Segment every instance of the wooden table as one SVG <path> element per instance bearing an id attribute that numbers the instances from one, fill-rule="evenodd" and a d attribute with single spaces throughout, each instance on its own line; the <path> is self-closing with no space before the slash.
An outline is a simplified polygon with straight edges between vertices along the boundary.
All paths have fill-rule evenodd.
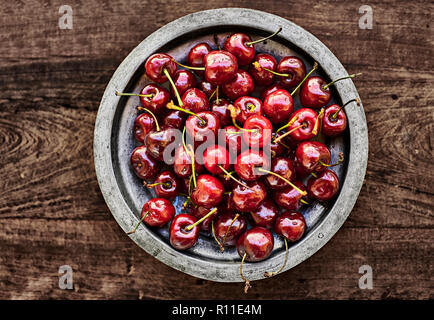
<path id="1" fill-rule="evenodd" d="M 433 92 L 433 38 L 434 4 L 429 1 L 365 1 L 373 8 L 373 30 L 359 28 L 359 7 L 366 2 L 316 1 L 310 4 L 293 1 L 279 1 L 215 0 L 210 7 L 201 1 L 120 1 L 115 4 L 108 1 L 67 1 L 73 10 L 73 30 L 63 30 L 58 27 L 60 1 L 42 2 L 32 0 L 18 3 L 3 1 L 0 12 L 0 211 L 0 299 L 233 299 L 237 298 L 266 299 L 434 299 L 433 190 L 434 181 L 433 140 L 434 97 Z M 249 7 L 281 15 L 313 33 L 333 51 L 350 73 L 364 72 L 355 82 L 364 103 L 369 129 L 369 161 L 365 182 L 354 210 L 344 225 L 329 243 L 311 258 L 293 269 L 272 279 L 257 282 L 246 297 L 240 284 L 221 284 L 197 279 L 174 270 L 145 253 L 124 234 L 111 215 L 101 195 L 94 172 L 92 148 L 94 124 L 99 102 L 108 81 L 119 64 L 136 45 L 156 29 L 177 18 L 199 10 L 229 6 Z M 74 290 L 61 290 L 58 286 L 58 270 L 61 265 L 70 265 L 73 269 Z M 370 265 L 373 270 L 373 290 L 361 290 L 358 285 L 361 265 Z"/>

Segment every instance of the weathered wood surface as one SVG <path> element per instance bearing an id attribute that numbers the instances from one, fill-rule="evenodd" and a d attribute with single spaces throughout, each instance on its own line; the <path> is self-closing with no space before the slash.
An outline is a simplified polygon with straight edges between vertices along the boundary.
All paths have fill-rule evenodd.
<path id="1" fill-rule="evenodd" d="M 373 8 L 374 25 L 372 30 L 358 29 L 359 7 L 365 3 L 342 1 L 316 1 L 311 4 L 294 1 L 214 1 L 209 5 L 202 1 L 68 1 L 73 9 L 73 30 L 59 30 L 58 23 L 60 1 L 1 1 L 0 17 L 0 299 L 142 299 L 218 298 L 311 299 L 381 299 L 388 298 L 421 299 L 434 298 L 433 191 L 434 180 L 433 137 L 433 39 L 434 4 L 429 1 L 365 1 Z M 274 13 L 291 20 L 314 34 L 334 52 L 350 73 L 362 71 L 365 75 L 355 81 L 364 103 L 368 122 L 370 143 L 369 163 L 365 183 L 355 208 L 344 226 L 327 245 L 307 261 L 293 269 L 272 279 L 257 282 L 246 297 L 238 284 L 220 284 L 196 279 L 164 265 L 137 247 L 121 230 L 109 212 L 100 193 L 93 168 L 92 139 L 97 108 L 106 85 L 117 66 L 140 41 L 159 27 L 181 16 L 200 10 L 228 6 L 249 7 Z M 58 267 L 66 263 L 74 268 L 74 290 L 58 289 Z M 371 264 L 374 274 L 374 290 L 359 290 L 359 266 Z"/>

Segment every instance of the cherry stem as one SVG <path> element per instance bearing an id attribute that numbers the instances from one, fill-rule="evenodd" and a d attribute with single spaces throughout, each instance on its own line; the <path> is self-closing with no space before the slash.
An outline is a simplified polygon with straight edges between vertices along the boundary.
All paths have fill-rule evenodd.
<path id="1" fill-rule="evenodd" d="M 214 208 L 204 216 L 198 220 L 194 223 L 184 228 L 186 229 L 184 230 L 189 231 L 209 217 L 213 214 L 219 209 L 215 208 Z"/>
<path id="2" fill-rule="evenodd" d="M 178 65 L 184 68 L 194 70 L 204 71 L 205 69 L 205 67 L 194 67 L 185 65 L 180 63 L 174 59 L 171 60 L 176 63 Z"/>
<path id="3" fill-rule="evenodd" d="M 183 107 L 183 103 L 180 96 L 175 84 L 172 79 L 167 69 L 163 69 L 164 74 L 165 74 L 169 81 L 174 91 L 178 101 L 179 106 Z"/>
<path id="4" fill-rule="evenodd" d="M 117 91 L 115 93 L 116 96 L 133 96 L 144 97 L 148 97 L 150 98 L 154 96 L 154 94 L 144 94 L 128 93 L 121 93 Z"/>
<path id="5" fill-rule="evenodd" d="M 230 178 L 239 184 L 248 189 L 252 189 L 244 183 L 234 177 L 233 176 L 232 174 L 225 169 L 224 170 L 223 166 L 219 165 L 218 166 L 226 175 L 226 176 Z"/>
<path id="6" fill-rule="evenodd" d="M 156 118 L 155 114 L 146 108 L 142 107 L 143 106 L 138 106 L 137 109 L 141 111 L 144 111 L 150 114 L 153 118 L 155 122 L 157 131 L 160 131 L 160 129 L 157 118 Z"/>
<path id="7" fill-rule="evenodd" d="M 216 104 L 219 104 L 219 86 L 217 86 L 215 91 L 216 93 Z"/>
<path id="8" fill-rule="evenodd" d="M 353 78 L 362 74 L 363 73 L 355 73 L 357 74 L 352 74 L 348 76 L 342 77 L 332 81 L 329 83 L 323 86 L 322 89 L 325 90 L 332 85 L 337 82 L 341 80 L 352 78 Z"/>
<path id="9" fill-rule="evenodd" d="M 293 117 L 287 124 L 286 124 L 278 129 L 276 132 L 277 133 L 282 130 L 292 125 L 298 118 L 298 116 Z"/>
<path id="10" fill-rule="evenodd" d="M 305 125 L 304 123 L 300 125 L 293 128 L 287 132 L 280 136 L 275 139 L 274 142 L 275 143 L 279 142 L 279 141 L 290 134 L 296 130 L 297 130 L 303 127 L 306 127 L 306 123 Z"/>
<path id="11" fill-rule="evenodd" d="M 300 199 L 300 202 L 306 205 L 309 205 L 309 202 L 305 201 L 304 199 Z"/>
<path id="12" fill-rule="evenodd" d="M 331 167 L 336 166 L 340 164 L 344 161 L 344 156 L 342 152 L 339 153 L 339 158 L 337 162 L 333 164 L 326 164 L 324 163 L 320 160 L 319 159 L 319 164 L 326 167 Z"/>
<path id="13" fill-rule="evenodd" d="M 312 131 L 313 134 L 316 135 L 318 134 L 319 126 L 320 126 L 320 122 L 322 119 L 324 115 L 324 108 L 322 108 L 319 113 L 315 122 L 315 123 L 314 127 Z"/>
<path id="14" fill-rule="evenodd" d="M 332 119 L 336 119 L 338 114 L 339 114 L 339 112 L 345 108 L 348 104 L 352 102 L 356 102 L 357 106 L 360 106 L 360 100 L 358 98 L 354 98 L 356 99 L 353 99 L 347 102 L 334 113 L 330 118 Z"/>
<path id="15" fill-rule="evenodd" d="M 300 189 L 287 179 L 276 173 L 268 170 L 265 170 L 261 168 L 258 168 L 256 169 L 262 172 L 270 174 L 277 177 L 281 179 L 288 184 L 297 191 L 304 196 L 307 195 L 307 192 Z"/>
<path id="16" fill-rule="evenodd" d="M 287 73 L 279 73 L 273 70 L 263 67 L 259 64 L 260 63 L 256 61 L 252 63 L 256 70 L 258 71 L 265 70 L 275 75 L 282 77 L 288 77 L 291 75 Z"/>
<path id="17" fill-rule="evenodd" d="M 224 237 L 221 243 L 220 249 L 223 254 L 224 251 L 224 244 L 225 242 L 230 229 L 235 221 L 240 215 L 237 213 L 231 222 L 228 228 L 225 233 Z"/>
<path id="18" fill-rule="evenodd" d="M 214 225 L 214 219 L 211 223 L 211 228 L 212 234 L 215 240 L 221 249 L 222 246 L 218 239 L 217 238 L 215 234 Z"/>
<path id="19" fill-rule="evenodd" d="M 245 278 L 243 274 L 243 266 L 245 259 L 247 255 L 247 253 L 244 253 L 240 266 L 240 275 L 243 281 L 245 281 L 244 293 L 247 294 L 249 288 L 251 288 L 250 281 Z"/>
<path id="20" fill-rule="evenodd" d="M 282 28 L 279 28 L 277 31 L 270 35 L 266 37 L 253 41 L 245 43 L 246 46 L 249 46 L 269 39 L 272 37 L 273 37 L 282 31 Z"/>
<path id="21" fill-rule="evenodd" d="M 211 101 L 211 100 L 216 93 L 218 87 L 217 87 L 210 96 L 208 100 Z"/>
<path id="22" fill-rule="evenodd" d="M 189 179 L 188 190 L 190 197 L 192 193 L 191 187 L 191 183 L 193 179 L 193 174 L 192 174 Z"/>
<path id="23" fill-rule="evenodd" d="M 317 175 L 316 174 L 312 172 L 311 175 L 315 178 L 317 178 Z"/>
<path id="24" fill-rule="evenodd" d="M 239 126 L 236 121 L 236 116 L 237 116 L 236 112 L 236 108 L 231 104 L 232 105 L 229 105 L 227 109 L 230 111 L 231 117 L 233 124 L 238 130 L 250 132 L 255 132 L 258 130 L 254 129 L 245 129 Z"/>
<path id="25" fill-rule="evenodd" d="M 145 212 L 143 216 L 136 225 L 131 231 L 127 232 L 127 234 L 131 234 L 135 233 L 140 224 L 143 222 L 147 215 L 148 215 L 149 211 Z"/>
<path id="26" fill-rule="evenodd" d="M 194 116 L 198 118 L 201 122 L 202 125 L 205 124 L 205 120 L 196 114 L 190 111 L 183 108 L 179 107 L 175 105 L 174 105 L 173 101 L 170 101 L 166 106 L 166 108 L 173 110 L 181 111 Z"/>
<path id="27" fill-rule="evenodd" d="M 284 236 L 285 250 L 285 259 L 283 264 L 277 271 L 273 272 L 265 272 L 264 275 L 266 277 L 271 277 L 280 273 L 286 265 L 288 258 L 288 247 L 287 240 Z"/>
<path id="28" fill-rule="evenodd" d="M 159 182 L 151 184 L 147 184 L 145 181 L 144 185 L 148 188 L 153 188 L 159 185 L 163 185 L 167 188 L 170 188 L 171 186 L 171 184 L 167 182 Z"/>
<path id="29" fill-rule="evenodd" d="M 293 91 L 292 90 L 291 96 L 295 96 L 294 95 L 301 86 L 305 81 L 318 67 L 318 63 L 315 61 L 312 69 L 304 78 L 297 86 Z"/>
<path id="30" fill-rule="evenodd" d="M 196 181 L 195 164 L 195 156 L 193 148 L 191 145 L 188 145 L 188 149 L 190 149 L 186 152 L 190 155 L 192 170 L 192 174 L 194 186 L 196 189 L 197 185 Z"/>

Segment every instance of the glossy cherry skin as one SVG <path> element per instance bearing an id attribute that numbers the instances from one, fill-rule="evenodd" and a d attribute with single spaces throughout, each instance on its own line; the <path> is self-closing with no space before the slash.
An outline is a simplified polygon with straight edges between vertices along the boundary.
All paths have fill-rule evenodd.
<path id="1" fill-rule="evenodd" d="M 192 215 L 198 220 L 200 219 L 209 213 L 209 212 L 214 209 L 198 206 L 196 207 L 192 205 L 190 211 L 191 215 Z M 216 211 L 216 212 L 201 222 L 199 226 L 200 226 L 200 230 L 207 232 L 211 232 L 211 225 L 212 221 L 214 221 L 219 214 L 219 211 Z"/>
<path id="2" fill-rule="evenodd" d="M 165 127 L 169 127 L 174 128 L 180 130 L 182 130 L 185 124 L 185 120 L 187 119 L 187 115 L 183 111 L 173 110 L 166 114 L 162 121 L 162 126 Z"/>
<path id="3" fill-rule="evenodd" d="M 286 189 L 281 190 L 277 190 L 274 194 L 274 199 L 276 204 L 288 210 L 295 210 L 299 209 L 302 205 L 300 201 L 303 197 L 297 190 L 291 187 L 287 187 Z M 306 191 L 306 188 L 301 181 L 293 181 L 294 185 L 303 191 Z"/>
<path id="4" fill-rule="evenodd" d="M 220 214 L 229 213 L 236 213 L 237 210 L 231 200 L 231 195 L 229 194 L 225 194 L 223 199 L 218 208 L 219 216 Z M 227 184 L 231 184 L 234 181 L 232 180 L 225 180 L 229 183 Z M 231 192 L 232 191 L 232 187 L 230 187 Z"/>
<path id="5" fill-rule="evenodd" d="M 306 223 L 303 215 L 296 211 L 289 211 L 281 214 L 277 219 L 274 228 L 275 233 L 284 237 L 291 242 L 295 242 L 302 238 L 303 234 L 305 233 L 306 227 Z"/>
<path id="6" fill-rule="evenodd" d="M 255 56 L 255 49 L 253 45 L 246 45 L 247 42 L 252 42 L 251 38 L 247 34 L 241 33 L 237 33 L 230 35 L 226 40 L 224 44 L 224 49 L 229 52 L 233 54 L 237 59 L 240 66 L 244 66 L 249 64 L 253 60 Z"/>
<path id="7" fill-rule="evenodd" d="M 261 168 L 265 170 L 270 170 L 270 161 L 261 150 L 248 149 L 244 151 L 238 156 L 234 165 L 234 168 L 239 177 L 247 181 L 254 181 L 267 174 L 256 169 Z"/>
<path id="8" fill-rule="evenodd" d="M 201 142 L 206 141 L 208 137 L 216 137 L 220 128 L 220 122 L 218 117 L 214 113 L 207 111 L 197 113 L 197 115 L 205 121 L 203 122 L 195 116 L 190 116 L 186 121 L 185 128 L 186 126 L 186 132 L 192 137 L 195 142 Z"/>
<path id="9" fill-rule="evenodd" d="M 292 181 L 295 177 L 295 171 L 292 160 L 285 157 L 277 157 L 271 160 L 271 167 L 270 171 L 275 173 L 290 181 Z M 273 175 L 269 174 L 264 179 L 266 183 L 271 189 L 278 190 L 284 189 L 288 187 L 288 184 L 283 180 Z"/>
<path id="10" fill-rule="evenodd" d="M 173 128 L 167 127 L 169 128 L 164 128 L 159 131 L 154 131 L 149 133 L 145 138 L 145 144 L 147 148 L 150 155 L 155 159 L 160 161 L 164 161 L 164 152 L 166 147 L 175 143 L 176 137 L 179 136 L 179 131 Z"/>
<path id="11" fill-rule="evenodd" d="M 150 132 L 155 130 L 156 128 L 155 121 L 153 117 L 148 113 L 143 113 L 139 115 L 135 118 L 134 125 L 134 134 L 137 141 L 141 143 L 144 143 L 145 136 Z"/>
<path id="12" fill-rule="evenodd" d="M 195 87 L 197 83 L 196 78 L 191 71 L 187 70 L 178 70 L 172 79 L 179 94 L 182 96 L 187 90 Z M 175 97 L 175 93 L 173 87 L 171 86 L 170 88 L 172 96 Z"/>
<path id="13" fill-rule="evenodd" d="M 291 95 L 287 90 L 279 89 L 269 94 L 264 100 L 263 106 L 265 115 L 270 119 L 272 123 L 276 124 L 280 123 L 289 119 L 291 115 L 294 111 L 294 104 L 293 99 Z"/>
<path id="14" fill-rule="evenodd" d="M 239 98 L 233 104 L 236 110 L 237 115 L 236 117 L 236 121 L 240 124 L 244 124 L 245 121 L 251 116 L 256 114 L 261 115 L 262 115 L 263 111 L 263 106 L 262 102 L 258 99 L 253 97 L 248 96 L 244 96 Z"/>
<path id="15" fill-rule="evenodd" d="M 190 50 L 187 57 L 187 61 L 189 66 L 196 67 L 201 67 L 205 66 L 205 57 L 208 53 L 212 51 L 212 50 L 209 44 L 205 43 L 199 43 L 190 49 Z"/>
<path id="16" fill-rule="evenodd" d="M 230 156 L 228 151 L 223 147 L 219 145 L 214 145 L 207 148 L 204 153 L 203 160 L 204 165 L 207 170 L 212 174 L 217 175 L 221 174 L 225 174 L 219 166 L 223 167 L 227 172 L 230 167 Z"/>
<path id="17" fill-rule="evenodd" d="M 191 176 L 192 172 L 192 161 L 189 154 L 186 151 L 183 145 L 182 145 L 175 149 L 175 154 L 173 166 L 173 170 L 176 175 L 182 178 L 188 178 Z M 200 173 L 204 170 L 202 165 L 197 162 L 195 162 L 195 171 L 196 173 Z"/>
<path id="18" fill-rule="evenodd" d="M 170 102 L 171 98 L 169 91 L 167 89 L 156 84 L 148 84 L 141 90 L 140 94 L 147 95 L 152 95 L 152 97 L 140 97 L 140 101 L 143 106 L 152 112 L 157 115 L 166 110 L 166 105 Z"/>
<path id="19" fill-rule="evenodd" d="M 255 210 L 250 212 L 250 216 L 252 221 L 254 225 L 267 228 L 269 229 L 273 228 L 274 224 L 279 213 L 278 209 L 274 202 L 267 198 L 259 205 L 259 207 Z"/>
<path id="20" fill-rule="evenodd" d="M 276 71 L 277 63 L 275 58 L 269 54 L 260 53 L 256 55 L 252 63 L 256 62 L 259 64 L 260 68 L 257 68 L 252 64 L 250 65 L 248 70 L 254 81 L 257 86 L 267 86 L 272 84 L 274 80 L 275 75 L 267 70 Z M 269 70 L 261 69 L 261 68 L 267 68 Z"/>
<path id="21" fill-rule="evenodd" d="M 235 215 L 236 214 L 227 212 L 219 216 L 216 221 L 214 228 L 216 237 L 221 244 L 224 241 L 223 245 L 227 247 L 235 246 L 238 238 L 247 228 L 247 221 L 243 215 L 239 215 L 234 221 Z"/>
<path id="22" fill-rule="evenodd" d="M 302 60 L 297 57 L 293 56 L 287 56 L 282 58 L 279 63 L 276 69 L 278 73 L 290 74 L 290 77 L 283 77 L 279 76 L 280 83 L 284 86 L 289 88 L 295 87 L 303 80 L 306 75 L 306 69 L 305 65 Z"/>
<path id="23" fill-rule="evenodd" d="M 221 132 L 224 136 L 224 146 L 228 149 L 231 156 L 231 159 L 235 159 L 237 157 L 241 150 L 243 145 L 242 136 L 243 135 L 236 133 L 240 131 L 235 127 L 233 126 L 226 126 Z"/>
<path id="24" fill-rule="evenodd" d="M 200 227 L 196 225 L 189 231 L 185 230 L 186 227 L 195 223 L 197 220 L 194 216 L 187 214 L 178 214 L 173 219 L 170 227 L 169 238 L 171 244 L 175 249 L 180 250 L 185 250 L 193 247 L 196 243 L 199 237 Z"/>
<path id="25" fill-rule="evenodd" d="M 272 85 L 265 88 L 261 91 L 261 99 L 264 100 L 265 100 L 266 97 L 273 92 L 280 89 L 284 89 L 284 87 L 278 83 L 276 83 Z"/>
<path id="26" fill-rule="evenodd" d="M 231 195 L 231 199 L 235 208 L 242 212 L 250 212 L 256 210 L 262 202 L 263 202 L 267 195 L 265 186 L 260 182 L 255 181 L 253 182 L 244 182 L 249 188 L 244 187 L 243 185 L 237 184 L 234 188 Z"/>
<path id="27" fill-rule="evenodd" d="M 174 76 L 177 69 L 177 66 L 172 57 L 166 54 L 162 53 L 157 53 L 152 55 L 146 60 L 145 67 L 146 75 L 153 81 L 159 83 L 163 83 L 169 80 L 164 73 L 164 69 L 166 69 L 171 77 Z"/>
<path id="28" fill-rule="evenodd" d="M 133 168 L 136 175 L 141 179 L 145 180 L 153 177 L 159 172 L 160 168 L 160 163 L 152 158 L 149 154 L 147 150 L 146 146 L 142 145 L 134 149 L 130 157 L 130 162 Z"/>
<path id="29" fill-rule="evenodd" d="M 298 141 L 302 141 L 312 139 L 315 135 L 313 132 L 313 130 L 317 121 L 318 117 L 317 113 L 313 110 L 309 108 L 302 108 L 292 113 L 291 119 L 296 118 L 292 125 L 287 128 L 288 131 L 299 126 L 303 124 L 303 127 L 297 129 L 290 133 L 291 139 Z M 319 129 L 319 122 L 318 124 L 318 131 Z"/>
<path id="30" fill-rule="evenodd" d="M 330 87 L 324 90 L 323 86 L 327 84 L 323 78 L 316 76 L 311 76 L 303 83 L 300 89 L 300 102 L 304 107 L 317 109 L 322 107 L 329 103 L 331 99 L 331 92 Z"/>
<path id="31" fill-rule="evenodd" d="M 270 146 L 271 156 L 272 158 L 280 156 L 285 152 L 286 148 L 280 141 L 276 142 L 274 142 L 274 138 L 275 140 L 279 135 L 280 134 L 273 133 L 271 143 L 270 141 Z"/>
<path id="32" fill-rule="evenodd" d="M 326 201 L 331 199 L 335 197 L 339 189 L 339 180 L 336 174 L 332 170 L 326 169 L 320 173 L 316 178 L 312 176 L 308 181 L 307 185 L 307 189 L 310 197 L 314 199 L 322 201 Z"/>
<path id="33" fill-rule="evenodd" d="M 338 136 L 344 132 L 347 126 L 347 116 L 343 110 L 338 111 L 340 108 L 340 106 L 336 104 L 333 104 L 325 108 L 323 121 L 322 124 L 322 133 L 327 136 L 332 137 Z M 334 116 L 337 111 L 338 113 Z"/>
<path id="34" fill-rule="evenodd" d="M 209 102 L 207 97 L 205 93 L 196 88 L 193 88 L 189 89 L 183 94 L 181 99 L 183 103 L 183 108 L 188 110 L 194 113 L 198 113 L 204 111 L 208 111 L 209 109 Z"/>
<path id="35" fill-rule="evenodd" d="M 181 185 L 176 175 L 171 171 L 167 170 L 158 174 L 156 178 L 153 183 L 163 183 L 158 185 L 153 188 L 157 196 L 161 198 L 171 199 L 175 197 L 180 194 Z"/>
<path id="36" fill-rule="evenodd" d="M 240 97 L 249 95 L 253 92 L 254 88 L 254 83 L 252 78 L 246 71 L 239 69 L 234 78 L 231 80 L 222 84 L 222 89 L 225 96 L 231 100 L 235 100 Z"/>
<path id="37" fill-rule="evenodd" d="M 229 81 L 234 78 L 238 70 L 238 63 L 236 57 L 232 54 L 226 51 L 220 50 L 216 50 L 208 53 L 205 57 L 205 80 L 210 83 L 214 85 L 220 85 Z"/>
<path id="38" fill-rule="evenodd" d="M 261 115 L 251 115 L 245 122 L 243 128 L 244 129 L 243 134 L 243 139 L 246 144 L 251 147 L 257 148 L 261 148 L 267 145 L 271 142 L 273 128 L 271 122 L 265 117 Z"/>
<path id="39" fill-rule="evenodd" d="M 193 192 L 191 197 L 193 201 L 196 205 L 205 207 L 210 208 L 217 206 L 222 200 L 224 195 L 224 187 L 220 180 L 213 176 L 206 174 L 201 174 L 197 179 L 197 185 Z"/>
<path id="40" fill-rule="evenodd" d="M 147 213 L 146 217 L 143 219 L 144 223 L 152 227 L 162 227 L 168 223 L 174 217 L 176 212 L 174 207 L 172 203 L 166 199 L 162 198 L 152 198 L 144 204 L 141 213 L 141 219 Z"/>
<path id="41" fill-rule="evenodd" d="M 297 147 L 296 152 L 297 164 L 298 168 L 297 173 L 303 175 L 307 175 L 313 172 L 318 173 L 326 169 L 326 167 L 320 164 L 320 161 L 325 164 L 329 164 L 331 159 L 331 154 L 327 146 L 319 142 L 315 141 L 304 141 Z"/>
<path id="42" fill-rule="evenodd" d="M 219 99 L 219 100 L 218 104 L 216 100 L 213 101 L 211 105 L 211 111 L 217 115 L 220 121 L 220 125 L 223 127 L 231 124 L 232 123 L 230 113 L 228 109 L 228 107 L 230 103 L 228 100 L 224 99 Z"/>
<path id="43" fill-rule="evenodd" d="M 242 234 L 238 239 L 236 244 L 238 252 L 241 258 L 246 254 L 245 260 L 251 262 L 256 262 L 264 260 L 269 257 L 273 249 L 274 245 L 274 240 L 273 236 L 269 230 L 265 228 L 261 227 L 253 227 Z"/>
<path id="44" fill-rule="evenodd" d="M 208 82 L 204 81 L 201 81 L 197 86 L 198 89 L 205 93 L 208 98 L 209 99 L 213 94 L 217 87 Z"/>

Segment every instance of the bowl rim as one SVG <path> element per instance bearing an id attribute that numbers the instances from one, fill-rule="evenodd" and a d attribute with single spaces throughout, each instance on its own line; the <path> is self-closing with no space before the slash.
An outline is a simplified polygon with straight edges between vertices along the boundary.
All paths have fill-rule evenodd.
<path id="1" fill-rule="evenodd" d="M 143 59 L 153 53 L 164 44 L 194 30 L 222 26 L 245 27 L 270 32 L 282 27 L 279 37 L 283 38 L 298 47 L 317 62 L 331 80 L 348 75 L 345 69 L 333 53 L 319 40 L 307 31 L 286 19 L 270 13 L 246 8 L 222 8 L 196 12 L 172 21 L 151 34 L 132 50 L 115 71 L 104 92 L 96 118 L 94 133 L 94 163 L 98 182 L 105 201 L 115 219 L 126 233 L 138 220 L 123 198 L 114 173 L 111 148 L 113 121 L 120 98 L 113 94 L 116 90 L 121 90 L 127 87 L 131 77 L 143 64 Z M 328 242 L 344 223 L 354 206 L 363 183 L 367 165 L 368 153 L 368 135 L 366 119 L 362 103 L 359 108 L 351 104 L 346 107 L 348 121 L 350 147 L 346 175 L 339 194 L 328 213 L 296 246 L 289 249 L 288 261 L 282 272 L 287 271 L 310 257 Z M 144 250 L 167 265 L 195 277 L 220 282 L 242 282 L 239 273 L 239 261 L 210 261 L 191 256 L 178 251 L 152 236 L 150 230 L 141 225 L 134 234 L 128 236 Z M 243 269 L 245 276 L 250 280 L 264 279 L 264 272 L 277 269 L 284 261 L 285 251 L 263 261 L 254 263 L 246 263 Z M 343 102 L 356 98 L 360 99 L 353 81 L 349 79 L 335 84 L 336 91 Z"/>

